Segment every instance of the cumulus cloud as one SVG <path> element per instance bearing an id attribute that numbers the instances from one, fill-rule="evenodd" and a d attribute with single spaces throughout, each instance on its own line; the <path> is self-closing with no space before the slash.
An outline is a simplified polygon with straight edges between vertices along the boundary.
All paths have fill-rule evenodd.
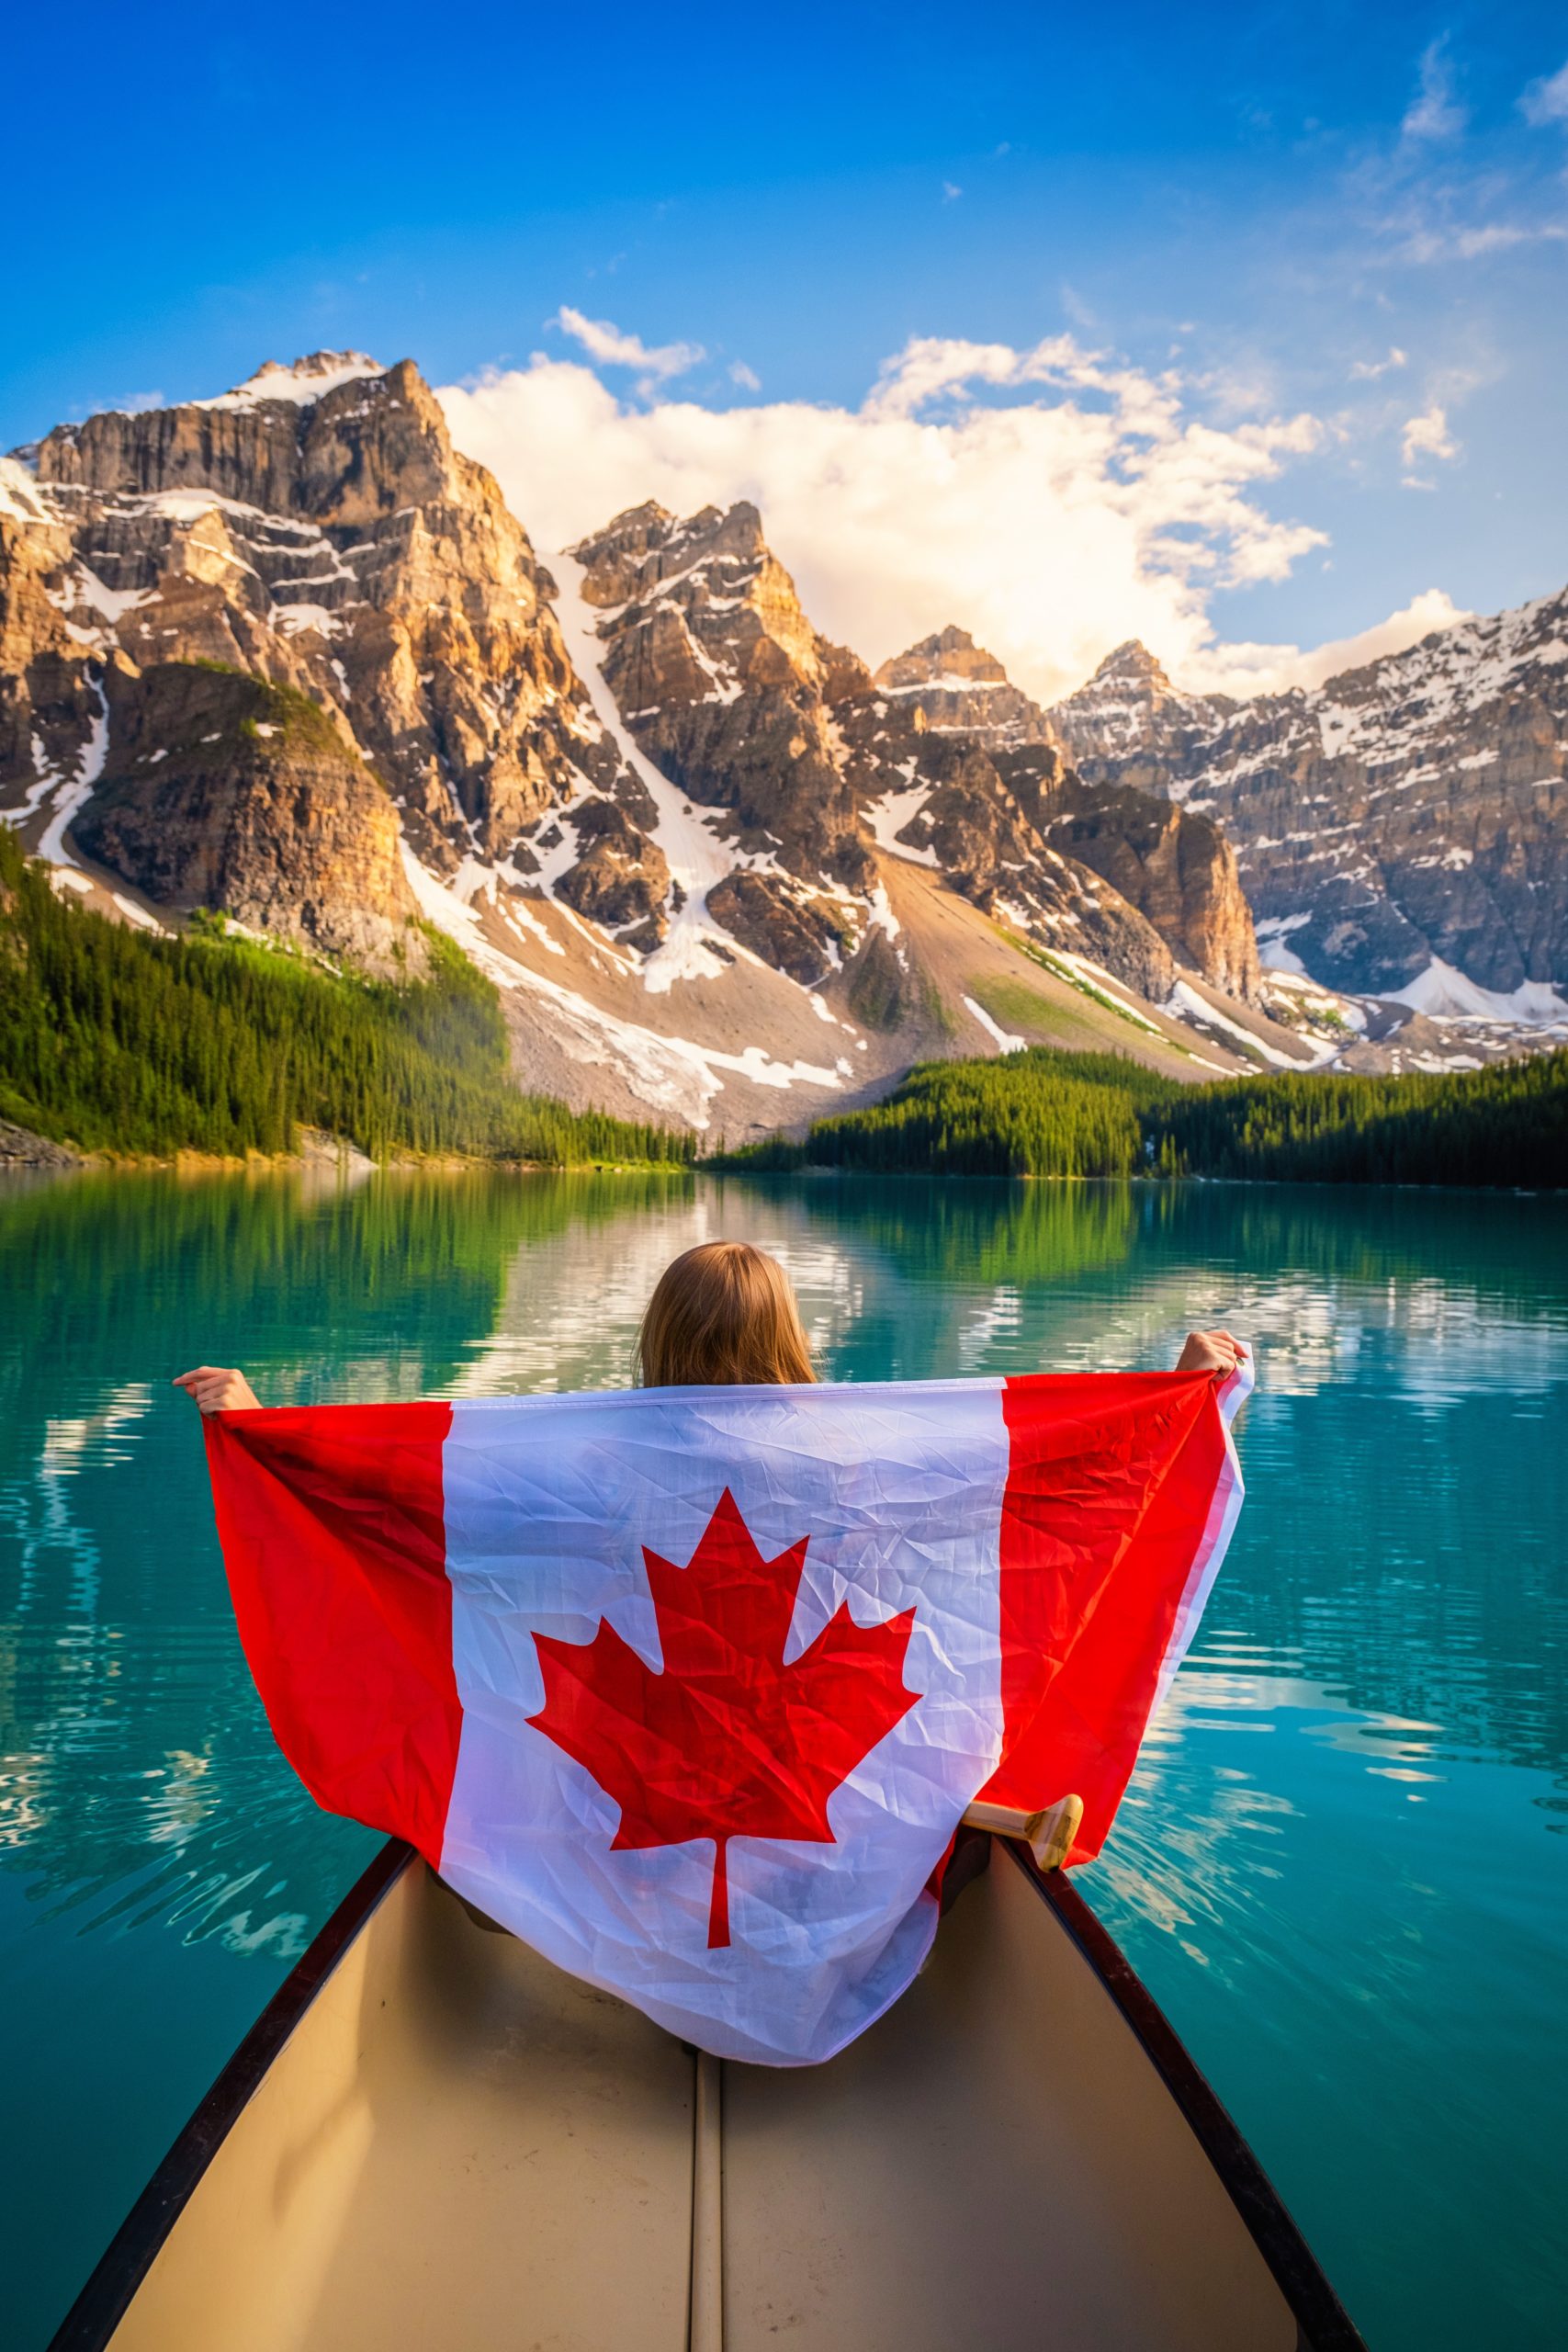
<path id="1" fill-rule="evenodd" d="M 1440 462 L 1453 461 L 1461 453 L 1460 446 L 1450 432 L 1445 408 L 1434 401 L 1425 411 L 1406 420 L 1401 433 L 1401 462 L 1408 469 L 1415 469 L 1424 458 Z M 1406 475 L 1406 487 L 1427 489 L 1432 486 L 1428 481 Z"/>
<path id="2" fill-rule="evenodd" d="M 1430 44 L 1420 60 L 1417 90 L 1400 126 L 1404 138 L 1412 142 L 1446 141 L 1460 135 L 1468 119 L 1465 109 L 1455 101 L 1452 73 L 1446 35 Z"/>
<path id="3" fill-rule="evenodd" d="M 1554 74 L 1541 78 L 1530 84 L 1521 95 L 1517 104 L 1527 121 L 1537 128 L 1554 123 L 1568 123 L 1568 62 Z"/>
<path id="4" fill-rule="evenodd" d="M 649 387 L 687 371 L 706 356 L 704 347 L 682 341 L 661 346 L 647 346 L 636 334 L 624 332 L 607 321 L 593 321 L 571 307 L 564 306 L 547 324 L 557 326 L 581 344 L 596 363 L 636 369 Z"/>
<path id="5" fill-rule="evenodd" d="M 491 373 L 440 394 L 457 446 L 490 466 L 541 548 L 564 548 L 627 507 L 652 497 L 676 514 L 751 499 L 816 627 L 875 664 L 950 620 L 972 630 L 1029 691 L 1048 701 L 1078 684 L 1117 642 L 1141 636 L 1185 683 L 1254 691 L 1295 681 L 1303 656 L 1294 648 L 1218 646 L 1208 606 L 1219 590 L 1282 579 L 1325 535 L 1270 513 L 1264 495 L 1289 464 L 1319 446 L 1324 429 L 1311 415 L 1256 419 L 1223 427 L 1194 413 L 1182 379 L 1130 368 L 1063 335 L 1030 347 L 918 337 L 885 366 L 859 408 L 784 401 L 718 408 L 665 395 L 642 407 L 621 401 L 583 365 L 537 355 L 526 368 Z"/>

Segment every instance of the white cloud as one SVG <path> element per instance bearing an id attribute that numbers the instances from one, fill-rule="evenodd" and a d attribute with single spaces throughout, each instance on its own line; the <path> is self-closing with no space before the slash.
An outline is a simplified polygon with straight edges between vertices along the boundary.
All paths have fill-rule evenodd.
<path id="1" fill-rule="evenodd" d="M 728 371 L 731 380 L 743 389 L 754 392 L 761 390 L 761 379 L 751 368 L 741 360 L 731 363 Z"/>
<path id="2" fill-rule="evenodd" d="M 1460 259 L 1467 259 L 1535 242 L 1562 242 L 1568 237 L 1568 232 L 1561 223 L 1550 222 L 1529 224 L 1500 222 L 1481 225 L 1456 232 L 1452 251 Z"/>
<path id="3" fill-rule="evenodd" d="M 1521 95 L 1517 104 L 1527 121 L 1539 128 L 1556 122 L 1568 124 L 1568 62 L 1554 74 L 1541 78 L 1530 84 Z"/>
<path id="4" fill-rule="evenodd" d="M 1345 639 L 1331 641 L 1306 651 L 1289 646 L 1234 644 L 1214 647 L 1181 683 L 1242 696 L 1296 686 L 1311 690 L 1340 673 L 1403 650 L 1427 635 L 1472 617 L 1440 589 L 1427 589 L 1382 622 Z"/>
<path id="5" fill-rule="evenodd" d="M 1392 370 L 1402 368 L 1407 364 L 1407 354 L 1397 346 L 1391 346 L 1383 360 L 1374 362 L 1359 361 L 1353 363 L 1349 372 L 1353 380 L 1376 380 Z"/>
<path id="6" fill-rule="evenodd" d="M 1466 191 L 1450 186 L 1429 201 L 1419 195 L 1382 226 L 1399 240 L 1395 251 L 1397 259 L 1419 266 L 1472 260 L 1529 244 L 1568 241 L 1568 228 L 1556 220 L 1459 222 L 1441 216 L 1452 211 Z"/>
<path id="7" fill-rule="evenodd" d="M 942 202 L 952 202 L 961 198 L 964 192 L 963 188 L 951 181 L 943 180 L 942 185 Z"/>
<path id="8" fill-rule="evenodd" d="M 750 498 L 815 626 L 874 664 L 951 620 L 974 631 L 1030 692 L 1048 701 L 1077 685 L 1116 643 L 1141 636 L 1185 683 L 1249 693 L 1297 682 L 1314 657 L 1293 646 L 1220 646 L 1207 610 L 1218 590 L 1283 579 L 1326 535 L 1269 513 L 1263 496 L 1288 463 L 1318 447 L 1325 429 L 1308 414 L 1219 425 L 1192 412 L 1192 387 L 1169 370 L 1151 376 L 1059 335 L 1030 348 L 921 337 L 886 364 L 860 408 L 784 401 L 714 409 L 666 395 L 643 408 L 622 401 L 584 365 L 537 356 L 527 368 L 491 373 L 440 394 L 457 446 L 491 467 L 541 549 L 562 548 L 650 496 L 676 514 Z M 1382 627 L 1405 644 L 1447 616 L 1428 597 Z"/>
<path id="9" fill-rule="evenodd" d="M 1417 91 L 1400 126 L 1404 138 L 1411 141 L 1440 141 L 1457 137 L 1463 130 L 1468 116 L 1453 96 L 1453 76 L 1445 36 L 1430 43 L 1420 62 Z"/>
<path id="10" fill-rule="evenodd" d="M 571 307 L 564 305 L 547 324 L 557 326 L 580 343 L 597 364 L 635 368 L 649 386 L 688 371 L 707 356 L 701 345 L 681 342 L 660 346 L 647 346 L 636 334 L 624 332 L 607 321 L 593 321 Z"/>
<path id="11" fill-rule="evenodd" d="M 1445 408 L 1434 401 L 1422 413 L 1406 420 L 1402 431 L 1401 445 L 1402 461 L 1406 468 L 1413 468 L 1424 458 L 1438 461 L 1452 461 L 1461 454 L 1460 446 L 1450 433 Z"/>

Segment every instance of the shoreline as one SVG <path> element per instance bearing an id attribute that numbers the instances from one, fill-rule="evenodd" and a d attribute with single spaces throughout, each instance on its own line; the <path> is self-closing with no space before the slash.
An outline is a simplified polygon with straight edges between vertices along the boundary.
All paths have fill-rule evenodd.
<path id="1" fill-rule="evenodd" d="M 378 1162 L 347 1141 L 341 1145 L 313 1130 L 299 1152 L 224 1156 L 187 1148 L 165 1154 L 80 1150 L 0 1118 L 0 1185 L 9 1177 L 165 1173 L 189 1180 L 297 1175 L 357 1183 L 372 1176 L 615 1175 L 728 1178 L 749 1182 L 811 1182 L 1113 1186 L 1157 1189 L 1186 1185 L 1241 1189 L 1302 1189 L 1333 1193 L 1405 1192 L 1495 1199 L 1563 1198 L 1568 1185 L 1494 1184 L 1226 1176 L 1198 1173 L 1171 1178 L 1141 1170 L 1120 1176 L 1018 1174 L 964 1174 L 931 1170 L 849 1170 L 829 1165 L 773 1170 L 682 1162 L 615 1160 L 560 1162 L 482 1159 L 459 1155 L 423 1156 L 402 1150 Z"/>
<path id="2" fill-rule="evenodd" d="M 123 1151 L 103 1147 L 90 1150 L 46 1137 L 9 1119 L 0 1118 L 0 1174 L 141 1173 L 161 1171 L 191 1176 L 263 1175 L 296 1171 L 358 1181 L 374 1174 L 406 1173 L 464 1175 L 495 1173 L 692 1173 L 690 1165 L 674 1161 L 590 1160 L 567 1162 L 486 1158 L 456 1154 L 423 1155 L 402 1148 L 378 1161 L 350 1141 L 331 1137 L 317 1130 L 304 1130 L 300 1148 L 293 1152 L 222 1155 L 186 1147 L 165 1153 Z"/>

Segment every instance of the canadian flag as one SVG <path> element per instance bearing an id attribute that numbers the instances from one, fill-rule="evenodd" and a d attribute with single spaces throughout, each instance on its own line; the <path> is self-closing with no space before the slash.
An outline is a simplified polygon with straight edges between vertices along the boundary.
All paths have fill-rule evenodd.
<path id="1" fill-rule="evenodd" d="M 323 1807 L 410 1839 L 455 1890 L 554 1961 L 716 2054 L 777 2064 L 817 2063 L 838 2052 L 897 1999 L 920 1966 L 936 1929 L 940 1872 L 963 1813 L 976 1797 L 1030 1812 L 1071 1792 L 1086 1802 L 1074 1862 L 1100 1849 L 1153 1712 L 1191 1638 L 1242 1499 L 1229 1422 L 1250 1381 L 1246 1368 L 1225 1379 L 1182 1373 L 760 1388 L 724 1386 L 219 1414 L 206 1423 L 220 1532 L 245 1652 L 282 1749 Z"/>

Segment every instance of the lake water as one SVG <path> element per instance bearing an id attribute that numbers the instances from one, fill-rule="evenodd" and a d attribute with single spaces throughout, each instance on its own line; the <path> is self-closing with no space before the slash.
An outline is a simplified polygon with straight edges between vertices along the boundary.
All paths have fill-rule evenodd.
<path id="1" fill-rule="evenodd" d="M 1376 2352 L 1560 2346 L 1568 2300 L 1568 1207 L 1561 1200 L 1294 1189 L 618 1178 L 376 1179 L 345 1192 L 302 1181 L 82 1176 L 0 1185 L 0 2115 L 10 2187 L 0 2211 L 8 2352 L 40 2346 L 175 2129 L 378 1841 L 314 1810 L 272 1747 L 228 1614 L 194 1412 L 164 1384 L 192 1361 L 243 1363 L 266 1402 L 479 1394 L 624 1382 L 636 1318 L 660 1266 L 682 1246 L 720 1233 L 756 1239 L 785 1259 L 830 1372 L 847 1379 L 1162 1363 L 1188 1326 L 1224 1319 L 1256 1340 L 1260 1386 L 1238 1430 L 1251 1497 L 1198 1644 L 1147 1746 L 1107 1855 L 1080 1878 L 1270 2170 Z"/>

